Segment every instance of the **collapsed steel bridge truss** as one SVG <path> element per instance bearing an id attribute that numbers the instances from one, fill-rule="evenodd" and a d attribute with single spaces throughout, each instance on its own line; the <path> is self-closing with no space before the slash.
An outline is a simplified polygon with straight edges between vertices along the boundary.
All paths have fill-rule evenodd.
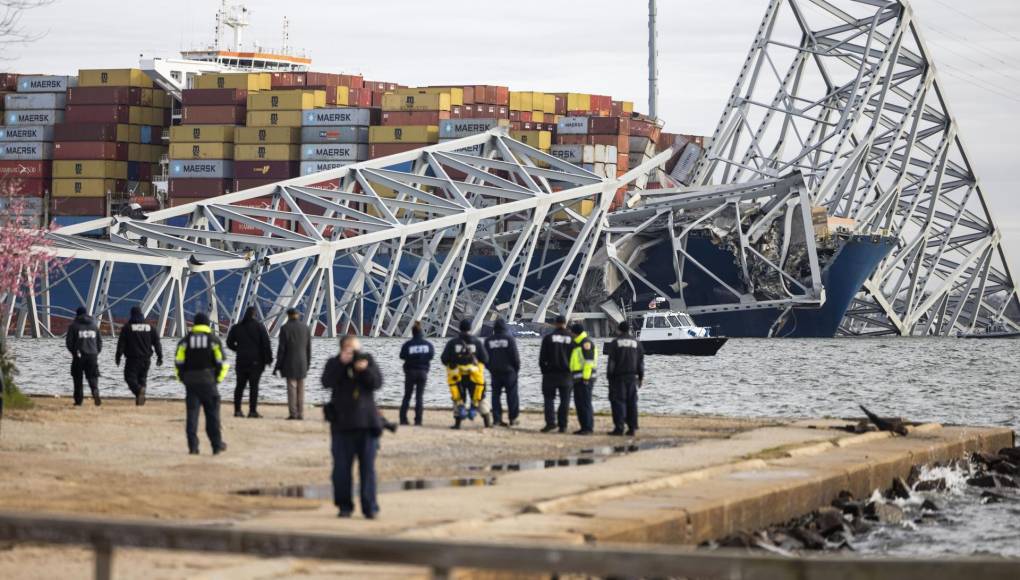
<path id="1" fill-rule="evenodd" d="M 52 335 L 54 317 L 68 317 L 79 303 L 113 329 L 113 313 L 136 303 L 158 320 L 161 333 L 180 336 L 191 313 L 205 310 L 218 322 L 237 321 L 246 307 L 256 306 L 275 333 L 285 319 L 288 308 L 297 308 L 318 333 L 331 336 L 353 329 L 376 337 L 409 335 L 413 321 L 421 321 L 429 335 L 444 335 L 463 316 L 473 316 L 476 328 L 497 313 L 510 319 L 545 320 L 548 314 L 572 312 L 616 192 L 670 156 L 667 151 L 618 179 L 606 179 L 509 138 L 502 128 L 483 134 L 151 213 L 107 218 L 52 232 L 57 256 L 68 261 L 44 273 L 37 290 L 4 304 L 5 327 L 34 336 Z M 58 291 L 76 303 L 57 305 L 53 297 Z"/>
<path id="2" fill-rule="evenodd" d="M 813 205 L 824 205 L 832 218 L 844 218 L 839 224 L 861 234 L 889 235 L 899 239 L 896 247 L 865 284 L 841 325 L 841 334 L 947 335 L 999 322 L 1020 329 L 1020 305 L 1002 245 L 1002 232 L 995 224 L 936 75 L 936 70 L 907 0 L 772 0 L 705 156 L 696 169 L 693 186 L 752 184 L 798 172 L 804 177 Z"/>

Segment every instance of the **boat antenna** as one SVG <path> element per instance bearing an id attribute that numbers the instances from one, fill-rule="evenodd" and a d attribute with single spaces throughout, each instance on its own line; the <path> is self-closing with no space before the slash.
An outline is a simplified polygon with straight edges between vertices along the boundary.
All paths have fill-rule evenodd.
<path id="1" fill-rule="evenodd" d="M 653 119 L 658 119 L 658 66 L 657 62 L 658 56 L 657 39 L 658 41 L 657 24 L 657 0 L 649 0 L 649 11 L 648 24 L 649 30 L 648 51 L 649 87 L 649 109 L 648 114 Z"/>

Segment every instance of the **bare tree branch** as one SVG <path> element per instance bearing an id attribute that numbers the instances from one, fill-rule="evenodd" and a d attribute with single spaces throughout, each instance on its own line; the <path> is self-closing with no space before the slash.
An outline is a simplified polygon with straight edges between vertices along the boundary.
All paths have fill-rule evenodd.
<path id="1" fill-rule="evenodd" d="M 26 30 L 20 23 L 25 11 L 51 4 L 56 0 L 0 0 L 0 46 L 9 46 L 29 43 L 41 39 L 46 33 L 33 33 Z M 0 60 L 7 60 L 5 56 L 0 56 Z"/>

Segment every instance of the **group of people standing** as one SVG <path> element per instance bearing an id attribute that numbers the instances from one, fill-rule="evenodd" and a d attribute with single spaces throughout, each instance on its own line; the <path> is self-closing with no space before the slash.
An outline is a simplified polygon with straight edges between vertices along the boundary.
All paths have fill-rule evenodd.
<path id="1" fill-rule="evenodd" d="M 382 386 L 383 376 L 371 355 L 362 352 L 359 338 L 350 335 L 340 338 L 339 353 L 326 362 L 321 381 L 331 398 L 323 408 L 325 419 L 330 423 L 334 494 L 340 517 L 350 517 L 353 511 L 353 462 L 358 461 L 362 513 L 372 519 L 378 512 L 374 463 L 380 436 L 389 425 L 376 407 L 375 394 Z M 492 335 L 483 340 L 472 333 L 473 320 L 461 320 L 458 334 L 448 342 L 440 355 L 454 407 L 452 428 L 460 429 L 463 422 L 481 416 L 486 427 L 518 425 L 520 411 L 518 377 L 522 365 L 517 343 L 505 322 L 496 320 Z M 275 360 L 268 332 L 252 307 L 227 333 L 226 346 L 236 352 L 234 417 L 246 417 L 241 410 L 245 388 L 249 390 L 248 418 L 261 418 L 257 408 L 260 379 L 266 368 L 275 361 L 274 371 L 287 381 L 289 420 L 303 420 L 305 382 L 311 364 L 311 331 L 293 308 L 287 312 L 288 322 L 282 326 Z M 541 431 L 566 433 L 572 397 L 580 426 L 576 435 L 591 435 L 594 431 L 593 393 L 598 367 L 598 347 L 579 322 L 568 326 L 563 316 L 556 317 L 554 330 L 542 339 L 538 363 L 541 373 L 545 425 Z M 205 413 L 206 432 L 215 455 L 227 450 L 221 434 L 219 385 L 230 370 L 222 346 L 205 313 L 196 313 L 190 329 L 173 352 L 176 375 L 185 387 L 187 441 L 190 454 L 199 454 L 197 427 L 200 411 Z M 637 393 L 644 376 L 643 348 L 626 322 L 619 324 L 619 334 L 606 347 L 609 394 L 614 426 L 609 435 L 634 435 L 638 427 Z M 138 405 L 144 405 L 149 365 L 155 354 L 157 367 L 164 362 L 158 333 L 146 320 L 137 306 L 118 337 L 116 365 L 125 357 L 124 377 Z M 84 404 L 84 382 L 87 378 L 95 404 L 100 406 L 98 357 L 103 347 L 99 328 L 82 307 L 67 332 L 66 345 L 71 354 L 75 405 Z M 414 398 L 414 425 L 423 425 L 424 393 L 435 350 L 417 322 L 399 354 L 404 366 L 404 394 L 400 410 L 400 424 L 410 425 L 410 404 Z M 486 399 L 486 370 L 491 377 L 492 405 Z M 505 422 L 503 396 L 507 398 Z"/>
<path id="2" fill-rule="evenodd" d="M 447 342 L 440 358 L 445 369 L 454 409 L 453 429 L 460 429 L 463 421 L 481 416 L 486 426 L 517 426 L 520 411 L 518 381 L 521 363 L 517 342 L 504 321 L 496 320 L 491 335 L 483 340 L 472 333 L 472 320 L 461 320 L 458 335 Z M 590 435 L 594 433 L 593 395 L 598 365 L 598 347 L 579 322 L 567 326 L 566 319 L 561 316 L 556 318 L 554 330 L 543 338 L 538 363 L 541 373 L 545 425 L 541 432 L 567 432 L 571 398 L 576 409 L 579 426 L 576 435 Z M 638 429 L 637 393 L 644 376 L 643 351 L 639 341 L 630 334 L 630 324 L 625 322 L 618 327 L 619 335 L 607 345 L 607 375 L 614 427 L 610 435 L 634 435 Z M 400 358 L 404 361 L 404 394 L 400 410 L 400 422 L 407 426 L 411 401 L 414 397 L 414 425 L 422 425 L 423 399 L 429 369 L 436 350 L 424 337 L 421 327 L 416 324 L 412 330 L 412 338 L 401 346 Z M 491 408 L 486 399 L 485 370 L 491 375 Z M 508 423 L 504 421 L 503 407 L 504 394 L 506 398 Z"/>

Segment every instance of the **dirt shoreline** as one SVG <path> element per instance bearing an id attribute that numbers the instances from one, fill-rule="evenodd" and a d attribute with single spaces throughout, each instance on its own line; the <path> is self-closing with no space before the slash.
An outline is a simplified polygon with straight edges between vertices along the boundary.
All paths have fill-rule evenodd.
<path id="1" fill-rule="evenodd" d="M 183 520 L 239 520 L 267 510 L 316 508 L 323 503 L 317 500 L 236 495 L 239 490 L 329 483 L 330 464 L 328 429 L 316 409 L 308 409 L 304 422 L 286 421 L 286 405 L 267 404 L 260 407 L 263 419 L 234 418 L 229 404 L 223 407 L 224 437 L 230 447 L 224 455 L 212 456 L 201 426 L 202 456 L 188 456 L 184 435 L 184 407 L 182 401 L 154 400 L 141 408 L 124 399 L 106 400 L 103 405 L 74 408 L 68 398 L 36 398 L 34 409 L 7 412 L 0 441 L 0 484 L 0 510 L 37 511 Z M 380 482 L 422 478 L 477 476 L 476 468 L 494 464 L 561 458 L 578 454 L 583 449 L 622 444 L 629 440 L 601 435 L 611 428 L 609 417 L 597 416 L 597 437 L 537 433 L 543 422 L 539 413 L 523 413 L 520 428 L 482 430 L 477 422 L 460 431 L 449 430 L 449 411 L 427 409 L 424 427 L 405 427 L 383 438 L 378 464 Z M 645 416 L 638 441 L 668 440 L 674 442 L 722 437 L 770 423 L 766 420 Z M 386 409 L 385 414 L 394 420 L 397 411 Z"/>

